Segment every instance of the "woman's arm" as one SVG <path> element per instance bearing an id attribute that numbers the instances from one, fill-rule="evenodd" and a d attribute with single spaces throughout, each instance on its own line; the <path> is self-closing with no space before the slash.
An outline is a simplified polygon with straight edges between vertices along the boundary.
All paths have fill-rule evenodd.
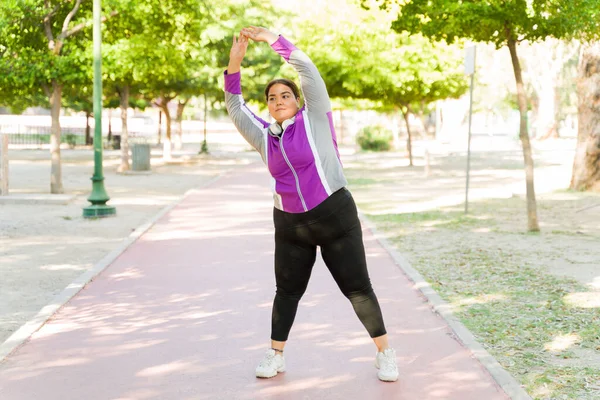
<path id="1" fill-rule="evenodd" d="M 257 116 L 248 108 L 243 99 L 241 89 L 241 64 L 246 52 L 248 44 L 247 36 L 241 35 L 237 39 L 234 35 L 232 47 L 230 53 L 230 60 L 224 77 L 225 83 L 225 97 L 227 110 L 235 126 L 245 139 L 251 145 L 262 154 L 264 147 L 264 142 L 266 127 L 268 127 L 268 123 Z"/>
<path id="2" fill-rule="evenodd" d="M 282 36 L 277 35 L 264 28 L 254 27 L 252 26 L 241 30 L 242 34 L 256 41 L 266 42 L 291 65 L 298 73 L 300 77 L 302 91 L 305 98 L 306 107 L 308 111 L 321 113 L 325 114 L 331 111 L 331 106 L 326 86 L 318 70 L 312 61 L 305 53 L 298 49 L 290 42 Z"/>

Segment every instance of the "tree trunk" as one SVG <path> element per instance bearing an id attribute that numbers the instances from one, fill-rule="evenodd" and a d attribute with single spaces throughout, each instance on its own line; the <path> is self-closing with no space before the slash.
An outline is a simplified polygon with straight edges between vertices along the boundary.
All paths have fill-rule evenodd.
<path id="1" fill-rule="evenodd" d="M 183 133 L 182 124 L 183 114 L 185 107 L 189 101 L 187 98 L 184 102 L 178 101 L 177 110 L 176 120 L 177 122 L 177 134 L 175 142 L 175 149 L 180 150 L 182 147 L 182 131 Z"/>
<path id="2" fill-rule="evenodd" d="M 537 208 L 534 185 L 534 166 L 530 141 L 527 124 L 527 102 L 520 64 L 517 53 L 516 47 L 517 43 L 510 33 L 508 39 L 508 46 L 511 57 L 513 67 L 516 81 L 518 98 L 518 104 L 520 116 L 520 127 L 519 134 L 522 145 L 525 166 L 527 211 L 528 219 L 528 231 L 539 231 L 539 226 L 537 214 Z"/>
<path id="3" fill-rule="evenodd" d="M 396 150 L 400 149 L 401 144 L 400 143 L 400 139 L 401 121 L 399 121 L 397 117 L 400 112 L 401 114 L 401 112 L 398 107 L 395 106 L 391 116 L 391 129 L 393 140 L 393 148 Z"/>
<path id="4" fill-rule="evenodd" d="M 108 110 L 108 134 L 107 139 L 109 143 L 111 142 L 112 138 L 112 110 L 110 107 Z"/>
<path id="5" fill-rule="evenodd" d="M 125 85 L 121 88 L 120 95 L 120 101 L 121 119 L 122 125 L 120 142 L 121 154 L 121 162 L 118 171 L 123 172 L 130 170 L 129 155 L 128 130 L 128 114 L 127 114 L 129 103 L 129 85 Z"/>
<path id="6" fill-rule="evenodd" d="M 417 116 L 422 124 L 423 128 L 423 135 L 421 135 L 425 138 L 428 138 L 430 129 L 430 124 L 428 121 L 429 117 L 430 116 L 425 114 L 426 109 L 427 109 L 425 101 L 421 101 Z"/>
<path id="7" fill-rule="evenodd" d="M 166 130 L 166 136 L 163 145 L 163 158 L 166 160 L 172 160 L 172 149 L 171 126 L 171 117 L 166 105 L 163 110 L 165 116 Z"/>
<path id="8" fill-rule="evenodd" d="M 159 105 L 165 117 L 166 131 L 166 136 L 163 145 L 163 160 L 172 160 L 172 153 L 171 118 L 170 113 L 168 108 L 168 104 L 171 99 L 166 98 L 161 96 Z"/>
<path id="9" fill-rule="evenodd" d="M 578 70 L 577 90 L 578 94 L 578 138 L 576 154 L 574 161 L 572 178 L 570 188 L 577 190 L 600 190 L 600 41 L 582 48 Z"/>
<path id="10" fill-rule="evenodd" d="M 410 108 L 406 105 L 406 112 L 404 111 L 404 107 L 401 108 L 405 123 L 407 131 L 407 148 L 409 159 L 409 166 L 413 166 L 412 144 L 412 135 L 410 130 L 409 121 Z"/>
<path id="11" fill-rule="evenodd" d="M 204 94 L 204 102 L 203 123 L 203 141 L 201 147 L 200 154 L 204 153 L 208 154 L 207 137 L 207 121 L 208 117 L 207 112 L 208 107 L 207 106 L 207 97 L 205 92 Z"/>
<path id="12" fill-rule="evenodd" d="M 159 112 L 158 127 L 157 136 L 158 134 L 157 144 L 159 145 L 161 144 L 162 134 L 162 111 L 160 108 Z"/>
<path id="13" fill-rule="evenodd" d="M 86 145 L 90 145 L 92 144 L 91 135 L 91 128 L 89 122 L 90 116 L 91 118 L 91 113 L 87 111 L 86 112 L 86 124 L 85 139 L 85 143 Z"/>
<path id="14" fill-rule="evenodd" d="M 205 93 L 204 96 L 204 111 L 203 115 L 204 117 L 203 126 L 204 140 L 205 144 L 207 140 L 207 121 L 208 117 L 207 113 L 208 109 L 207 104 L 207 97 Z"/>
<path id="15" fill-rule="evenodd" d="M 50 192 L 53 194 L 60 194 L 64 192 L 62 182 L 61 159 L 60 147 L 61 137 L 60 117 L 62 94 L 62 85 L 53 79 L 52 84 L 52 90 L 50 99 L 51 111 L 51 141 L 50 145 L 51 159 L 51 183 Z"/>

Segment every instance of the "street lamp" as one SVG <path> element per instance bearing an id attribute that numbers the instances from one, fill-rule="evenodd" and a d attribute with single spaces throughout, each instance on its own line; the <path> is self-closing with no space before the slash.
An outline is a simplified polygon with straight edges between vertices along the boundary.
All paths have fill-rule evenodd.
<path id="1" fill-rule="evenodd" d="M 94 68 L 93 110 L 95 123 L 94 132 L 94 174 L 91 179 L 92 181 L 92 191 L 88 199 L 91 205 L 83 209 L 83 217 L 88 218 L 96 218 L 116 215 L 116 208 L 105 204 L 110 200 L 104 186 L 103 168 L 102 127 L 102 86 L 101 63 L 101 0 L 93 0 L 93 46 Z"/>

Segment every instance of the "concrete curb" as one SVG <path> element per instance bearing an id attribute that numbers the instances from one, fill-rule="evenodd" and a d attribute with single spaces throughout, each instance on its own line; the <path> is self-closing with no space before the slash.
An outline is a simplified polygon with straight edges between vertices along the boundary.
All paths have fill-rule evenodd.
<path id="1" fill-rule="evenodd" d="M 183 201 L 189 194 L 197 190 L 210 186 L 227 174 L 230 171 L 225 172 L 211 179 L 198 187 L 186 191 L 181 197 L 162 209 L 145 223 L 136 229 L 115 249 L 108 254 L 90 269 L 81 275 L 71 283 L 60 293 L 53 298 L 50 303 L 41 309 L 36 316 L 24 324 L 0 345 L 0 363 L 4 361 L 7 357 L 28 341 L 30 337 L 42 327 L 57 312 L 84 288 L 88 284 L 97 276 L 101 273 L 146 232 L 160 219 Z"/>
<path id="2" fill-rule="evenodd" d="M 0 204 L 18 204 L 29 205 L 33 204 L 50 205 L 64 205 L 68 204 L 76 198 L 76 195 L 62 194 L 13 194 L 9 193 L 8 195 L 0 196 Z"/>
<path id="3" fill-rule="evenodd" d="M 431 305 L 434 311 L 442 317 L 452 330 L 462 345 L 465 346 L 490 374 L 496 382 L 512 400 L 533 400 L 521 386 L 519 382 L 502 367 L 494 357 L 490 354 L 479 344 L 474 336 L 459 320 L 452 312 L 449 304 L 440 297 L 419 272 L 414 269 L 405 257 L 401 255 L 377 229 L 374 223 L 369 220 L 363 213 L 359 211 L 360 218 L 385 250 L 389 253 L 403 273 L 414 283 L 414 287 L 422 293 Z"/>

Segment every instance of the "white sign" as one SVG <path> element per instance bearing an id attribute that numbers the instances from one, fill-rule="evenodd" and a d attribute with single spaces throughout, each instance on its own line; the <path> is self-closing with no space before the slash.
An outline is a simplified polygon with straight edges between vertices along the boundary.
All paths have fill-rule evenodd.
<path id="1" fill-rule="evenodd" d="M 466 48 L 465 61 L 464 66 L 465 64 L 465 74 L 467 75 L 471 75 L 475 73 L 476 59 L 476 47 L 474 44 L 473 46 Z"/>

